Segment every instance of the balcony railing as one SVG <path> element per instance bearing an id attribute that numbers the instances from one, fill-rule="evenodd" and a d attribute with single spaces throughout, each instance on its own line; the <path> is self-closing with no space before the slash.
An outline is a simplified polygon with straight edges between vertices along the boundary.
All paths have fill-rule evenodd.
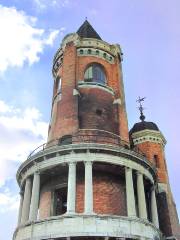
<path id="1" fill-rule="evenodd" d="M 123 140 L 117 135 L 103 130 L 89 129 L 80 129 L 76 134 L 72 135 L 66 135 L 58 139 L 55 139 L 39 146 L 29 154 L 28 159 L 35 155 L 36 154 L 44 151 L 45 150 L 59 146 L 74 144 L 84 144 L 82 143 L 89 144 L 93 143 L 101 144 L 105 144 L 118 147 L 123 147 L 130 150 L 135 152 L 143 156 L 145 156 L 143 152 L 141 152 L 139 148 L 135 147 L 136 148 L 131 148 L 129 142 L 127 142 Z"/>

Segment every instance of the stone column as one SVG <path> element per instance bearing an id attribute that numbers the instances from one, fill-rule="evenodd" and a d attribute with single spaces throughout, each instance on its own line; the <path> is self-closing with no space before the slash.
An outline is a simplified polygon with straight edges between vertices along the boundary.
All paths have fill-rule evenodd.
<path id="1" fill-rule="evenodd" d="M 132 169 L 126 167 L 125 172 L 126 187 L 126 191 L 127 207 L 127 212 L 129 217 L 132 216 L 136 216 L 135 200 L 134 191 L 133 180 L 132 173 Z"/>
<path id="2" fill-rule="evenodd" d="M 93 187 L 92 170 L 92 162 L 90 161 L 86 161 L 85 164 L 85 197 L 84 210 L 86 214 L 92 214 L 93 212 Z"/>
<path id="3" fill-rule="evenodd" d="M 68 185 L 67 202 L 67 213 L 75 213 L 76 196 L 76 164 L 75 162 L 71 162 L 69 163 L 68 180 Z"/>
<path id="4" fill-rule="evenodd" d="M 138 201 L 139 217 L 145 219 L 147 219 L 147 213 L 146 202 L 145 195 L 144 186 L 143 175 L 139 172 L 137 172 L 137 189 Z"/>
<path id="5" fill-rule="evenodd" d="M 24 224 L 27 220 L 28 222 L 29 217 L 30 203 L 31 199 L 32 183 L 30 178 L 29 176 L 26 180 L 25 186 L 24 197 L 22 209 L 21 225 L 22 224 Z"/>
<path id="6" fill-rule="evenodd" d="M 20 202 L 18 216 L 18 227 L 20 225 L 21 221 L 22 212 L 23 200 L 23 191 L 20 191 L 19 195 L 20 193 Z"/>
<path id="7" fill-rule="evenodd" d="M 40 174 L 39 172 L 35 172 L 34 174 L 33 183 L 32 191 L 31 202 L 30 209 L 29 220 L 31 221 L 35 221 L 37 218 L 38 209 L 39 203 L 40 187 Z"/>
<path id="8" fill-rule="evenodd" d="M 151 191 L 151 209 L 152 221 L 154 225 L 158 228 L 159 228 L 159 222 L 157 208 L 156 196 L 155 192 L 155 188 L 153 187 Z"/>

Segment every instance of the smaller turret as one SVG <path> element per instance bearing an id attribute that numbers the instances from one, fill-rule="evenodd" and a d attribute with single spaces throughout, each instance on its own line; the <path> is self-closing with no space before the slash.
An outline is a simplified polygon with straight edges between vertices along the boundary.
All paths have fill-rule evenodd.
<path id="1" fill-rule="evenodd" d="M 156 169 L 157 175 L 157 201 L 160 224 L 160 228 L 163 233 L 167 237 L 176 236 L 178 231 L 178 219 L 176 209 L 170 188 L 166 163 L 164 150 L 166 143 L 166 141 L 162 133 L 157 125 L 153 122 L 145 121 L 145 116 L 143 112 L 144 109 L 142 105 L 142 101 L 146 98 L 140 98 L 136 101 L 141 105 L 139 105 L 140 115 L 140 122 L 134 124 L 134 125 L 130 131 L 129 134 L 131 146 L 133 148 L 138 148 L 146 157 L 146 159 L 152 163 Z"/>

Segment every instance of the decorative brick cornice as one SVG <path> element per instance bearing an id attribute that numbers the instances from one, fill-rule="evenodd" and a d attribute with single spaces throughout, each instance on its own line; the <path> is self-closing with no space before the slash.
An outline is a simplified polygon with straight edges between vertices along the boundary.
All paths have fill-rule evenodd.
<path id="1" fill-rule="evenodd" d="M 53 77 L 56 78 L 58 70 L 62 64 L 63 60 L 63 53 L 67 44 L 72 42 L 77 49 L 77 55 L 80 56 L 94 56 L 100 58 L 102 58 L 107 61 L 111 64 L 113 64 L 115 60 L 115 57 L 118 57 L 122 62 L 122 55 L 123 55 L 119 44 L 109 44 L 106 42 L 102 40 L 90 38 L 80 38 L 78 34 L 77 33 L 73 33 L 65 36 L 62 42 L 60 47 L 57 51 L 54 57 L 53 62 L 53 67 L 52 69 Z M 88 52 L 88 49 L 92 50 Z M 83 54 L 81 54 L 81 53 L 83 49 Z M 99 54 L 96 54 L 98 50 Z"/>
<path id="2" fill-rule="evenodd" d="M 165 146 L 166 142 L 166 140 L 163 135 L 160 131 L 148 130 L 141 130 L 143 131 L 136 132 L 131 135 L 131 136 L 133 140 L 134 145 L 137 145 L 144 142 L 152 142 L 162 144 L 160 145 Z"/>

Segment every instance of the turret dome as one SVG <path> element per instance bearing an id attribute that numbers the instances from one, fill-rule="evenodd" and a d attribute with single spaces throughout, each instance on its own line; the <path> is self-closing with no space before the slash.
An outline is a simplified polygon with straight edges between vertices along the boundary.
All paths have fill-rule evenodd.
<path id="1" fill-rule="evenodd" d="M 141 121 L 142 122 L 135 123 L 131 130 L 130 131 L 130 135 L 134 134 L 132 133 L 138 132 L 144 130 L 150 130 L 159 131 L 159 129 L 157 125 L 153 122 Z"/>

